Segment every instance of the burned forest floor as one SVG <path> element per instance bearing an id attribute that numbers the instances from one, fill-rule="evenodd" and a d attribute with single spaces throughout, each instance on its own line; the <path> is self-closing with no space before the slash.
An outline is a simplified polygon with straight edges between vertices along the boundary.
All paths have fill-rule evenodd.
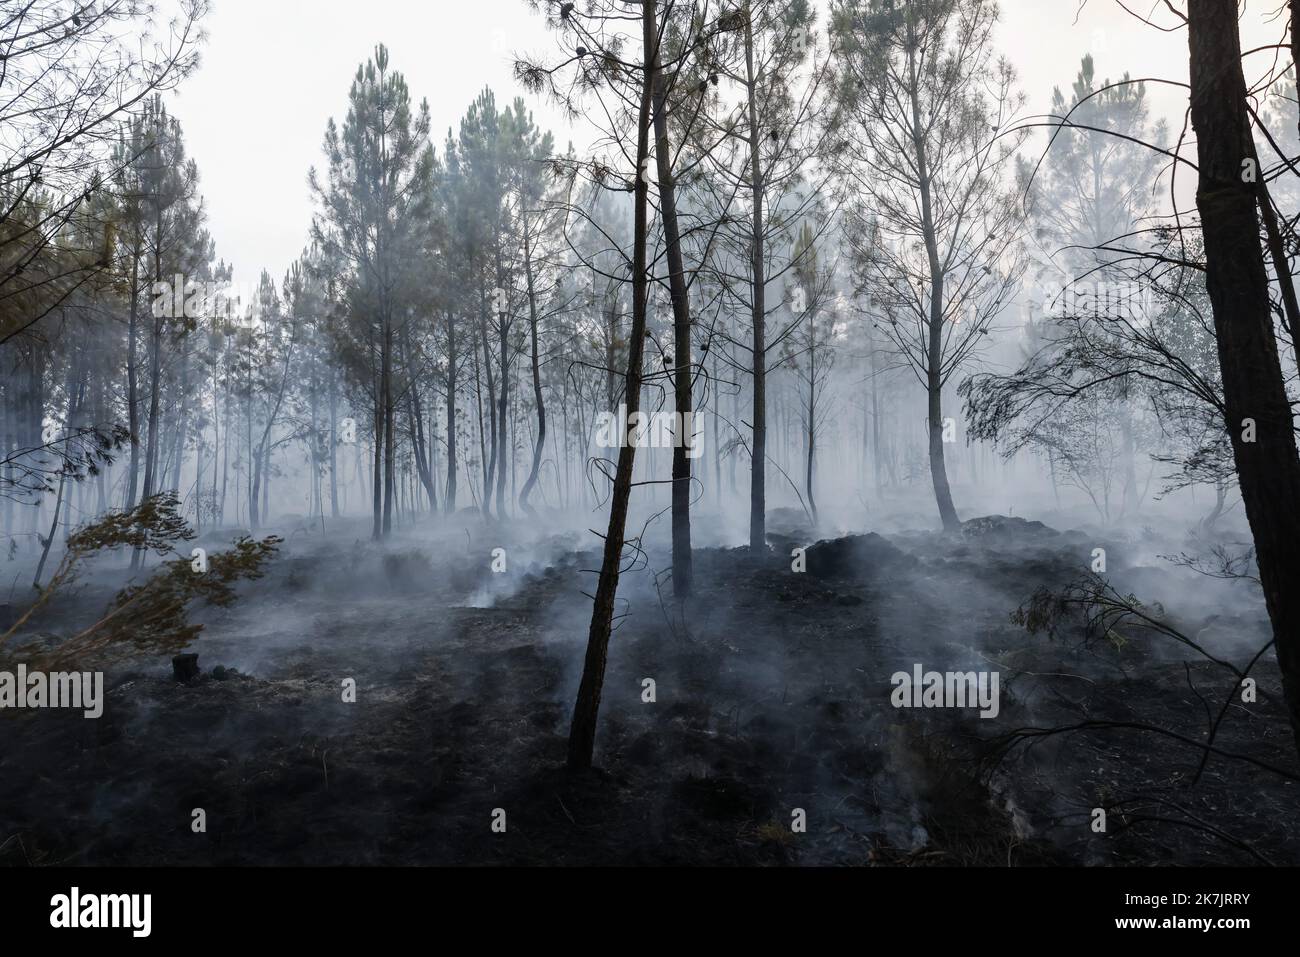
<path id="1" fill-rule="evenodd" d="M 1244 668 L 1269 638 L 1267 618 L 1252 584 L 1211 579 L 1156 557 L 1179 549 L 1177 542 L 1108 540 L 1010 518 L 969 521 L 960 535 L 895 531 L 823 538 L 775 521 L 771 554 L 759 559 L 745 549 L 696 548 L 694 594 L 678 608 L 657 541 L 623 578 L 600 715 L 595 771 L 564 771 L 568 727 L 585 648 L 597 555 L 591 533 L 549 534 L 473 521 L 431 521 L 376 545 L 361 524 L 291 530 L 265 578 L 245 585 L 234 607 L 200 611 L 199 679 L 177 683 L 169 661 L 142 660 L 110 670 L 103 717 L 51 711 L 0 713 L 0 863 L 10 865 L 1071 865 L 1300 863 L 1300 775 L 1271 650 L 1251 669 L 1257 698 L 1243 703 L 1233 673 L 1153 628 L 1124 626 L 1087 640 L 1081 625 L 1033 635 L 1011 617 L 1038 588 L 1057 589 L 1085 575 L 1097 547 L 1105 548 L 1111 582 L 1216 657 Z M 923 670 L 999 673 L 999 714 L 984 719 L 976 708 L 895 708 L 890 677 Z M 105 571 L 31 624 L 31 634 L 55 633 L 103 604 L 119 584 Z M 1222 709 L 1224 717 L 1202 769 L 1207 729 Z"/>

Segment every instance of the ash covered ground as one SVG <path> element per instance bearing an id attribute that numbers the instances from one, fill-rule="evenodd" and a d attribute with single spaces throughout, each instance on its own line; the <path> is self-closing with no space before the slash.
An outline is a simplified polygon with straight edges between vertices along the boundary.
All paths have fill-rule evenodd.
<path id="1" fill-rule="evenodd" d="M 601 711 L 596 772 L 564 771 L 566 739 L 587 636 L 597 539 L 586 531 L 532 536 L 471 517 L 429 521 L 380 546 L 367 541 L 361 524 L 335 523 L 325 531 L 286 527 L 281 554 L 231 609 L 201 612 L 200 678 L 178 684 L 167 661 L 143 661 L 110 672 L 104 717 L 50 711 L 0 715 L 0 862 L 11 865 L 658 864 L 753 865 L 1064 865 L 1300 863 L 1294 824 L 1300 784 L 1271 651 L 1254 666 L 1258 700 L 1241 704 L 1231 673 L 1153 629 L 1128 627 L 1087 642 L 1081 626 L 1051 636 L 1026 632 L 1011 616 L 1038 587 L 1059 588 L 1085 573 L 1095 547 L 1107 548 L 1109 580 L 1216 656 L 1244 667 L 1269 638 L 1268 619 L 1252 583 L 1209 579 L 1160 558 L 1181 548 L 1148 530 L 1117 539 L 999 516 L 967 522 L 960 537 L 905 529 L 906 518 L 863 534 L 815 536 L 791 513 L 773 516 L 772 555 L 763 561 L 738 548 L 696 550 L 697 594 L 678 612 L 660 573 L 667 542 L 646 537 L 647 559 L 625 573 Z M 890 676 L 918 665 L 941 671 L 998 671 L 1002 684 L 999 716 L 983 720 L 975 710 L 894 708 Z M 106 570 L 31 626 L 29 639 L 101 606 L 118 584 Z M 1225 701 L 1229 702 L 1205 768 L 1199 746 Z M 792 572 L 791 550 L 816 538 L 803 573 Z M 1010 732 L 1081 727 L 1011 742 Z M 492 573 L 492 549 L 505 548 L 507 572 Z M 1095 833 L 1093 808 L 1107 809 L 1107 831 Z M 206 833 L 191 830 L 194 808 L 206 812 Z M 341 684 L 354 678 L 358 700 L 345 703 Z M 496 808 L 506 811 L 506 833 L 491 829 Z M 806 813 L 806 833 L 791 828 L 796 808 Z M 654 679 L 655 701 L 643 701 L 644 679 Z"/>

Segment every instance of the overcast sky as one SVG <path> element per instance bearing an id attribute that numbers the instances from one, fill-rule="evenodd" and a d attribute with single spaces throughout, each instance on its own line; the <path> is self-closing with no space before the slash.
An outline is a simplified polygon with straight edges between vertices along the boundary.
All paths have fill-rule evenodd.
<path id="1" fill-rule="evenodd" d="M 493 87 L 501 104 L 522 93 L 512 77 L 513 53 L 550 53 L 555 40 L 523 0 L 214 0 L 202 66 L 178 93 L 172 108 L 184 125 L 190 154 L 197 160 L 218 255 L 235 265 L 237 281 L 254 281 L 263 266 L 278 280 L 305 246 L 313 203 L 306 183 L 309 166 L 320 164 L 323 131 L 330 115 L 343 119 L 351 77 L 379 41 L 390 47 L 392 67 L 404 73 L 415 98 L 429 99 L 439 153 L 447 128 L 455 126 L 471 101 L 485 85 Z M 1085 52 L 1094 53 L 1099 78 L 1131 74 L 1187 81 L 1187 42 L 1183 32 L 1163 34 L 1137 22 L 1112 0 L 1057 0 L 1004 0 L 1000 50 L 1016 64 L 1031 113 L 1046 112 L 1054 84 L 1067 89 Z M 1245 45 L 1264 44 L 1282 29 L 1266 12 L 1282 5 L 1282 0 L 1251 0 Z M 1152 87 L 1152 102 L 1176 130 L 1182 125 L 1186 101 L 1182 89 Z M 563 148 L 571 135 L 545 102 L 531 102 L 540 122 L 556 130 L 557 147 Z M 1134 0 L 1128 5 L 1143 10 L 1162 6 L 1152 0 Z"/>

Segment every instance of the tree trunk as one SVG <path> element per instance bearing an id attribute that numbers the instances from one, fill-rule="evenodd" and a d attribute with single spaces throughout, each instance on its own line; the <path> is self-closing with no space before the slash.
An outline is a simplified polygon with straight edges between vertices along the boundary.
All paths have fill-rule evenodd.
<path id="1" fill-rule="evenodd" d="M 141 500 L 146 500 L 155 494 L 155 477 L 158 455 L 158 426 L 161 392 L 161 340 L 162 336 L 161 319 L 154 317 L 151 324 L 152 332 L 150 360 L 150 398 L 147 422 L 147 442 L 145 450 L 145 469 Z M 137 570 L 143 563 L 145 556 L 143 550 L 135 549 L 132 554 L 131 571 Z"/>
<path id="2" fill-rule="evenodd" d="M 594 603 L 582 678 L 575 707 L 568 746 L 568 767 L 578 770 L 591 768 L 597 723 L 620 571 L 636 448 L 625 436 L 620 448 L 601 567 Z M 652 92 L 652 73 L 648 68 L 656 54 L 655 0 L 642 0 L 643 38 L 646 65 L 638 119 L 634 224 L 632 329 L 630 335 L 625 398 L 629 416 L 639 410 L 646 320 L 648 185 L 640 174 L 649 151 L 649 120 Z"/>
<path id="3" fill-rule="evenodd" d="M 391 307 L 385 306 L 382 380 L 383 437 L 384 453 L 384 497 L 382 533 L 385 538 L 391 533 L 394 497 L 396 493 L 394 427 L 395 412 L 393 398 L 393 339 L 392 318 L 387 312 Z"/>
<path id="4" fill-rule="evenodd" d="M 1188 0 L 1191 120 L 1196 133 L 1199 171 L 1197 205 L 1201 216 L 1207 268 L 1206 282 L 1213 309 L 1228 429 L 1244 506 L 1253 533 L 1262 588 L 1272 624 L 1290 724 L 1300 745 L 1300 591 L 1294 585 L 1300 573 L 1300 465 L 1270 310 L 1269 283 L 1261 248 L 1255 189 L 1242 180 L 1243 160 L 1254 155 L 1247 110 L 1236 5 L 1218 0 Z M 1243 421 L 1255 420 L 1254 441 L 1246 441 Z"/>
<path id="5" fill-rule="evenodd" d="M 486 290 L 480 286 L 480 333 L 482 353 L 482 359 L 488 394 L 487 406 L 489 414 L 490 434 L 490 456 L 485 448 L 483 456 L 485 470 L 482 508 L 485 518 L 491 514 L 491 499 L 495 484 L 496 470 L 498 466 L 498 428 L 495 383 L 488 332 Z M 479 402 L 482 403 L 481 387 Z"/>
<path id="6" fill-rule="evenodd" d="M 508 313 L 501 313 L 499 317 L 500 347 L 500 393 L 498 403 L 498 440 L 496 490 L 496 511 L 498 518 L 504 519 L 506 515 L 505 505 L 508 452 L 507 446 L 509 417 L 509 378 Z"/>
<path id="7" fill-rule="evenodd" d="M 152 331 L 150 357 L 150 397 L 146 428 L 147 436 L 145 455 L 145 471 L 141 499 L 147 499 L 156 491 L 155 487 L 159 440 L 158 431 L 161 394 L 161 345 L 162 333 L 160 321 L 155 318 Z"/>
<path id="8" fill-rule="evenodd" d="M 960 521 L 954 506 L 946 470 L 943 436 L 944 426 L 942 410 L 943 322 L 945 283 L 944 267 L 939 258 L 937 230 L 932 204 L 928 156 L 917 89 L 918 83 L 914 54 L 909 57 L 911 84 L 912 131 L 921 203 L 921 223 L 930 271 L 930 313 L 928 321 L 927 376 L 930 469 L 937 504 L 944 529 L 950 532 L 960 528 Z"/>
<path id="9" fill-rule="evenodd" d="M 537 481 L 542 460 L 547 432 L 546 412 L 540 374 L 540 363 L 538 333 L 538 318 L 531 253 L 531 239 L 526 212 L 521 213 L 523 221 L 524 262 L 529 310 L 530 325 L 532 378 L 535 403 L 537 407 L 538 427 L 530 470 L 519 499 L 519 504 L 522 511 L 531 516 L 536 514 L 528 500 Z"/>
<path id="10" fill-rule="evenodd" d="M 654 128 L 656 140 L 655 149 L 660 202 L 660 215 L 664 231 L 669 272 L 670 297 L 674 316 L 674 391 L 679 433 L 673 449 L 672 476 L 672 577 L 674 597 L 680 600 L 689 596 L 693 589 L 693 564 L 691 542 L 690 504 L 692 485 L 692 461 L 688 445 L 694 438 L 693 407 L 693 373 L 691 353 L 691 318 L 679 229 L 668 131 L 666 82 L 656 53 L 652 66 Z"/>
<path id="11" fill-rule="evenodd" d="M 408 323 L 403 325 L 401 339 L 402 357 L 407 379 L 406 389 L 407 411 L 411 421 L 411 433 L 416 473 L 428 498 L 431 512 L 437 513 L 437 493 L 433 474 L 430 467 L 424 423 L 423 410 L 417 385 L 417 372 L 411 343 Z"/>
<path id="12" fill-rule="evenodd" d="M 186 435 L 189 425 L 189 388 L 190 366 L 188 353 L 181 353 L 181 376 L 180 381 L 181 401 L 176 428 L 176 440 L 174 444 L 175 453 L 172 465 L 172 473 L 169 485 L 183 499 L 180 493 L 181 475 L 186 443 Z"/>
<path id="13" fill-rule="evenodd" d="M 448 308 L 447 313 L 448 335 L 447 407 L 447 444 L 448 448 L 447 483 L 445 494 L 445 512 L 450 515 L 455 512 L 457 493 L 457 472 L 458 466 L 456 436 L 456 412 L 457 360 L 454 312 Z"/>
<path id="14" fill-rule="evenodd" d="M 1289 27 L 1290 35 L 1290 44 L 1295 74 L 1296 89 L 1300 92 L 1300 0 L 1287 0 L 1290 11 Z M 1297 129 L 1300 130 L 1300 115 L 1297 115 Z"/>
<path id="15" fill-rule="evenodd" d="M 766 511 L 765 487 L 766 451 L 766 361 L 764 232 L 763 183 L 756 99 L 757 78 L 755 73 L 752 25 L 746 17 L 745 36 L 747 105 L 749 128 L 750 170 L 752 198 L 752 275 L 751 316 L 753 332 L 752 351 L 753 401 L 752 417 L 750 546 L 751 552 L 762 553 L 766 551 L 765 515 Z"/>
<path id="16" fill-rule="evenodd" d="M 809 361 L 810 368 L 809 377 L 807 437 L 806 482 L 806 493 L 808 498 L 809 508 L 814 526 L 818 525 L 818 514 L 814 491 L 814 475 L 816 424 L 815 412 L 816 394 L 816 343 L 814 326 L 812 346 Z"/>
<path id="17" fill-rule="evenodd" d="M 41 577 L 57 533 L 66 489 L 67 469 L 61 468 L 53 514 L 48 535 L 42 539 L 42 553 L 35 572 L 33 588 L 39 590 Z M 68 417 L 64 433 L 65 443 L 73 432 L 79 416 L 84 388 L 84 383 L 80 383 L 79 362 L 74 359 L 67 383 L 68 409 Z"/>
<path id="18" fill-rule="evenodd" d="M 379 540 L 382 536 L 382 514 L 383 504 L 381 478 L 383 465 L 382 448 L 383 421 L 382 406 L 382 387 L 378 381 L 376 383 L 374 405 L 372 420 L 374 424 L 372 478 L 372 540 Z"/>
<path id="19" fill-rule="evenodd" d="M 131 290 L 128 324 L 127 363 L 127 388 L 128 424 L 131 445 L 128 469 L 125 508 L 128 511 L 135 507 L 140 455 L 137 338 L 139 295 L 139 269 L 140 253 L 138 243 L 133 252 Z"/>

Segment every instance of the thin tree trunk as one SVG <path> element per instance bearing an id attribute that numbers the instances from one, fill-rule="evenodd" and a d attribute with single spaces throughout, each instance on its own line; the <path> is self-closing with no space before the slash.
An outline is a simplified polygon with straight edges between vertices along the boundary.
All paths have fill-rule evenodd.
<path id="1" fill-rule="evenodd" d="M 330 447 L 329 460 L 331 505 L 332 517 L 336 519 L 340 516 L 337 475 L 337 413 L 337 385 L 334 371 L 331 367 L 330 374 L 329 409 L 330 417 Z"/>
<path id="2" fill-rule="evenodd" d="M 959 529 L 961 524 L 954 506 L 946 468 L 943 435 L 942 393 L 943 339 L 945 279 L 943 266 L 939 259 L 937 236 L 932 203 L 927 150 L 917 89 L 919 80 L 916 75 L 915 54 L 908 56 L 911 73 L 911 103 L 913 127 L 912 131 L 921 203 L 921 220 L 930 273 L 930 311 L 928 323 L 927 376 L 930 472 L 939 512 L 944 529 L 950 532 Z"/>
<path id="3" fill-rule="evenodd" d="M 447 484 L 444 498 L 446 514 L 453 514 L 456 508 L 458 460 L 457 456 L 456 427 L 457 355 L 455 333 L 455 320 L 453 310 L 447 309 L 448 336 L 447 407 L 447 443 L 448 449 L 447 472 Z"/>
<path id="4" fill-rule="evenodd" d="M 487 406 L 489 415 L 490 435 L 490 457 L 486 450 L 483 457 L 485 471 L 482 501 L 482 509 L 485 517 L 491 514 L 491 496 L 495 486 L 495 478 L 498 465 L 498 427 L 495 383 L 488 334 L 486 291 L 480 288 L 480 333 L 483 369 L 488 391 Z M 482 403 L 481 388 L 478 400 Z"/>
<path id="5" fill-rule="evenodd" d="M 128 425 L 131 445 L 128 469 L 125 507 L 128 511 L 135 507 L 140 455 L 138 376 L 137 342 L 138 334 L 139 276 L 140 248 L 137 241 L 132 258 L 131 298 L 128 317 L 127 384 Z"/>
<path id="6" fill-rule="evenodd" d="M 499 318 L 500 348 L 500 392 L 498 401 L 497 470 L 495 495 L 496 499 L 496 511 L 498 518 L 504 519 L 506 515 L 505 507 L 508 452 L 507 444 L 509 419 L 509 368 L 508 313 L 500 313 Z"/>
<path id="7" fill-rule="evenodd" d="M 752 276 L 751 317 L 752 325 L 753 427 L 751 460 L 750 550 L 760 554 L 766 551 L 766 510 L 765 483 L 767 432 L 765 301 L 764 222 L 764 202 L 760 147 L 761 132 L 759 128 L 756 100 L 758 78 L 755 73 L 752 26 L 747 16 L 745 22 L 746 82 L 749 131 L 750 169 L 752 199 Z"/>
<path id="8" fill-rule="evenodd" d="M 537 409 L 538 426 L 530 470 L 519 499 L 520 509 L 529 515 L 535 515 L 535 511 L 529 502 L 529 498 L 536 483 L 541 465 L 547 431 L 546 410 L 541 382 L 538 331 L 538 317 L 531 252 L 531 238 L 526 211 L 522 216 L 526 288 L 529 307 L 531 350 L 531 367 L 534 396 Z"/>
<path id="9" fill-rule="evenodd" d="M 812 345 L 810 352 L 810 370 L 809 379 L 806 478 L 806 492 L 814 527 L 818 522 L 818 514 L 814 491 L 814 466 L 816 445 L 815 441 L 816 431 L 815 409 L 816 391 L 816 343 L 814 326 Z"/>
<path id="10" fill-rule="evenodd" d="M 186 434 L 188 427 L 190 365 L 188 354 L 183 354 L 181 358 L 181 401 L 176 428 L 176 435 L 175 450 L 170 487 L 180 493 L 181 473 L 185 450 Z"/>
<path id="11" fill-rule="evenodd" d="M 674 316 L 674 367 L 673 378 L 679 434 L 673 448 L 672 473 L 672 577 L 674 598 L 680 600 L 689 596 L 693 589 L 693 564 L 691 542 L 690 503 L 692 487 L 692 460 L 688 446 L 694 439 L 693 406 L 693 381 L 690 309 L 677 213 L 675 184 L 673 179 L 667 113 L 667 83 L 656 52 L 652 65 L 654 131 L 661 218 L 666 242 L 671 304 Z"/>
<path id="12" fill-rule="evenodd" d="M 596 730 L 623 551 L 636 448 L 624 437 L 620 447 L 602 563 L 594 602 L 587 649 L 568 744 L 568 766 L 578 771 L 592 766 Z M 625 400 L 630 416 L 639 409 L 646 321 L 648 186 L 641 175 L 636 176 L 632 281 L 632 323 L 626 379 Z M 649 151 L 649 118 L 652 94 L 652 71 L 645 69 L 637 129 L 636 169 L 642 170 Z M 656 54 L 655 0 L 642 0 L 644 62 L 649 66 Z"/>
<path id="13" fill-rule="evenodd" d="M 383 467 L 383 444 L 382 440 L 384 419 L 382 404 L 382 383 L 376 382 L 374 406 L 372 419 L 374 427 L 372 466 L 372 487 L 371 492 L 373 516 L 372 523 L 372 539 L 377 541 L 383 537 L 383 488 L 381 479 Z"/>
<path id="14" fill-rule="evenodd" d="M 390 306 L 384 305 L 382 368 L 382 400 L 384 467 L 384 498 L 382 528 L 382 534 L 385 538 L 391 533 L 396 487 L 394 431 L 393 366 L 393 333 Z"/>

